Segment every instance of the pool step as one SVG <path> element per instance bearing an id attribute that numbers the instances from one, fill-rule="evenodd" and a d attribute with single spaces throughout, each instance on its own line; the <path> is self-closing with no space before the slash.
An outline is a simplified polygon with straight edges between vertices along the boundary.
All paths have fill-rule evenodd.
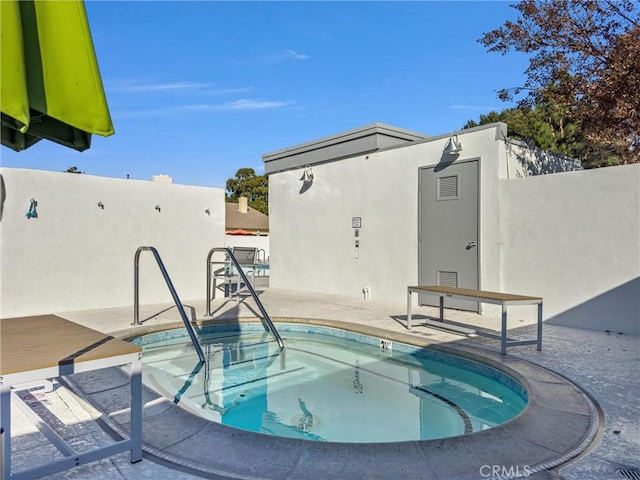
<path id="1" fill-rule="evenodd" d="M 203 368 L 195 368 L 188 372 L 181 370 L 179 375 L 168 371 L 166 365 L 158 364 L 147 366 L 144 371 L 145 382 L 161 394 L 177 403 L 189 402 L 203 407 L 208 403 L 210 408 L 220 411 L 225 411 L 239 403 L 251 400 L 263 394 L 268 383 L 271 388 L 282 380 L 302 373 L 305 367 L 292 365 L 285 369 L 280 369 L 277 355 L 262 358 L 261 365 L 257 368 L 253 367 L 254 362 L 247 361 L 240 364 L 235 364 L 225 368 L 214 368 L 209 370 L 209 376 Z M 275 364 L 276 368 L 269 368 Z M 205 382 L 209 383 L 205 389 Z"/>
<path id="2" fill-rule="evenodd" d="M 277 344 L 273 341 L 253 343 L 244 343 L 238 348 L 222 345 L 204 346 L 205 355 L 209 361 L 209 368 L 228 368 L 247 362 L 259 362 L 278 354 L 279 350 Z M 197 356 L 189 344 L 181 344 L 144 349 L 143 354 L 143 364 L 151 366 L 158 366 L 162 365 L 171 373 L 177 375 L 188 375 L 199 361 Z"/>

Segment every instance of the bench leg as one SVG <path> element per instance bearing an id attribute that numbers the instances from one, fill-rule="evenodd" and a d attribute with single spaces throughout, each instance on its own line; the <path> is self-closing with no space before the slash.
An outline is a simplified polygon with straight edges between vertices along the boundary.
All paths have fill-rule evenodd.
<path id="1" fill-rule="evenodd" d="M 0 466 L 0 480 L 8 480 L 11 476 L 11 414 L 11 385 L 7 382 L 0 382 L 0 427 L 2 430 L 0 437 Z"/>
<path id="2" fill-rule="evenodd" d="M 507 307 L 503 303 L 502 307 L 501 326 L 501 354 L 506 356 L 507 350 Z"/>
<path id="3" fill-rule="evenodd" d="M 131 363 L 130 372 L 130 416 L 130 437 L 131 441 L 130 458 L 130 463 L 136 463 L 142 460 L 142 426 L 143 422 L 142 417 L 143 402 L 142 397 L 142 354 L 139 353 L 137 359 Z"/>
<path id="4" fill-rule="evenodd" d="M 408 290 L 407 297 L 407 329 L 411 331 L 412 311 L 411 313 L 412 305 L 412 292 Z"/>
<path id="5" fill-rule="evenodd" d="M 537 351 L 542 351 L 542 313 L 543 307 L 542 303 L 538 303 L 538 313 L 537 334 Z"/>

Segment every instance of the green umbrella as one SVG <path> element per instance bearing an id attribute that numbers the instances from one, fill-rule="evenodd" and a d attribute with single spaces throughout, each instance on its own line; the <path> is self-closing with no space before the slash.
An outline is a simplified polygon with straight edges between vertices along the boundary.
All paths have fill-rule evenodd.
<path id="1" fill-rule="evenodd" d="M 112 135 L 114 131 L 97 62 L 84 5 L 81 0 L 66 1 L 26 0 L 0 0 L 1 38 L 1 71 L 0 88 L 1 134 L 2 144 L 17 151 L 25 149 L 44 138 L 80 151 L 90 148 L 91 133 L 106 136 Z"/>

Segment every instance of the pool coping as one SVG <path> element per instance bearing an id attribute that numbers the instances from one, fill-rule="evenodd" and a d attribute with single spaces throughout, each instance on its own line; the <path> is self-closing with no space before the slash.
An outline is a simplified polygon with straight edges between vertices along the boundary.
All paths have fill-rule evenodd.
<path id="1" fill-rule="evenodd" d="M 414 334 L 395 332 L 371 326 L 335 320 L 279 317 L 273 321 L 335 328 L 444 352 L 477 361 L 502 371 L 522 384 L 528 391 L 529 401 L 523 412 L 503 425 L 467 435 L 441 439 L 384 443 L 354 443 L 316 442 L 272 436 L 239 430 L 208 421 L 186 411 L 149 389 L 144 388 L 144 449 L 145 453 L 195 474 L 239 479 L 388 478 L 467 479 L 491 477 L 498 467 L 502 479 L 517 475 L 526 476 L 562 465 L 586 450 L 596 437 L 600 424 L 597 405 L 581 388 L 555 372 L 516 357 L 467 345 L 438 343 Z M 121 400 L 128 397 L 127 376 L 114 370 L 79 379 L 67 379 L 76 392 L 101 412 L 104 423 L 119 436 L 128 436 L 128 415 L 122 412 Z M 162 325 L 131 328 L 112 334 L 124 339 L 183 326 L 178 321 Z M 198 325 L 257 322 L 259 318 L 246 318 L 197 321 Z"/>

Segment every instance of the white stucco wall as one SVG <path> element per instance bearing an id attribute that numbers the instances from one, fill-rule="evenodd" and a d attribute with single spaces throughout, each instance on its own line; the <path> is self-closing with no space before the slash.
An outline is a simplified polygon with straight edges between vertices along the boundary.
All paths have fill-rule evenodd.
<path id="1" fill-rule="evenodd" d="M 133 305 L 133 262 L 136 249 L 143 244 L 157 247 L 181 300 L 204 298 L 206 293 L 206 257 L 210 248 L 224 246 L 224 190 L 217 188 L 209 188 L 21 169 L 1 168 L 0 173 L 2 181 L 0 203 L 0 315 L 7 317 L 85 309 Z M 150 252 L 143 252 L 140 261 L 140 303 L 147 304 L 172 301 Z M 37 200 L 38 218 L 26 219 L 30 198 Z M 101 201 L 105 208 L 97 207 Z"/>
<path id="2" fill-rule="evenodd" d="M 545 317 L 549 322 L 585 328 L 640 335 L 640 164 L 501 181 L 500 185 L 504 202 L 501 212 L 502 220 L 501 239 L 503 284 L 505 291 L 530 292 L 544 297 Z"/>
<path id="3" fill-rule="evenodd" d="M 567 159 L 557 159 L 504 140 L 505 126 L 498 126 L 457 133 L 464 148 L 457 161 L 479 159 L 479 289 L 544 296 L 544 320 L 579 327 L 639 334 L 640 317 L 640 165 L 543 175 L 580 167 Z M 369 286 L 371 299 L 401 303 L 406 300 L 406 286 L 418 282 L 418 169 L 439 162 L 448 137 L 440 137 L 366 155 L 312 165 L 315 180 L 305 192 L 302 188 L 302 168 L 270 174 L 271 286 L 345 295 L 364 298 L 363 287 Z M 359 258 L 355 258 L 353 217 L 361 217 Z M 515 313 L 523 318 L 535 316 L 535 309 L 520 306 Z M 484 304 L 483 313 L 499 315 L 499 307 Z"/>
<path id="4" fill-rule="evenodd" d="M 448 135 L 437 139 L 331 162 L 313 165 L 314 181 L 308 190 L 301 192 L 303 168 L 271 174 L 269 179 L 271 271 L 271 286 L 345 295 L 363 298 L 363 287 L 369 286 L 371 299 L 386 301 L 405 302 L 406 286 L 418 282 L 418 167 L 435 165 L 441 160 Z M 497 288 L 500 274 L 495 267 L 499 261 L 498 235 L 500 222 L 493 213 L 499 206 L 499 174 L 507 170 L 504 143 L 496 140 L 500 126 L 470 131 L 458 136 L 465 147 L 457 161 L 479 159 L 479 175 L 482 186 L 480 204 L 482 258 L 480 267 L 483 288 Z M 359 258 L 355 258 L 353 217 L 361 217 Z"/>

